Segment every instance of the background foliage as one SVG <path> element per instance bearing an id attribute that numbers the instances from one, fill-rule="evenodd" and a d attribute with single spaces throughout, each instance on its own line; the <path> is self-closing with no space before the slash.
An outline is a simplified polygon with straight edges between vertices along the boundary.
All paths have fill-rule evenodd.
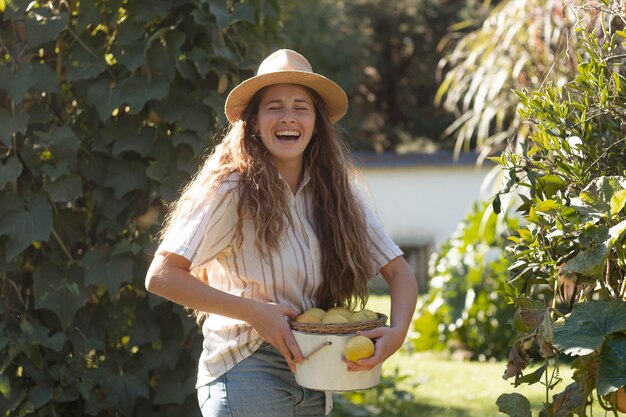
<path id="1" fill-rule="evenodd" d="M 517 221 L 511 217 L 504 226 L 498 222 L 497 215 L 489 209 L 489 203 L 475 203 L 474 208 L 459 225 L 454 233 L 431 258 L 429 275 L 431 279 L 428 293 L 419 302 L 410 337 L 411 346 L 418 351 L 438 349 L 448 349 L 459 352 L 466 359 L 484 360 L 506 358 L 509 344 L 515 333 L 511 320 L 514 308 L 501 296 L 508 273 L 509 262 L 503 255 L 503 247 L 510 228 L 516 228 Z"/>
<path id="2" fill-rule="evenodd" d="M 625 20 L 622 3 L 607 1 L 597 5 L 599 27 L 594 31 L 578 30 L 579 60 L 576 77 L 562 87 L 550 84 L 535 92 L 518 92 L 523 117 L 534 125 L 534 130 L 521 153 L 507 151 L 500 159 L 508 180 L 500 194 L 514 192 L 522 200 L 518 210 L 523 222 L 510 239 L 513 243 L 508 249 L 513 262 L 506 292 L 506 298 L 517 306 L 521 327 L 510 353 L 505 378 L 515 378 L 515 384 L 543 382 L 548 392 L 558 378 L 550 369 L 567 355 L 572 358 L 573 382 L 544 405 L 541 416 L 571 415 L 586 416 L 594 399 L 607 409 L 615 410 L 615 392 L 626 383 L 626 263 L 626 142 L 624 138 L 626 95 L 626 81 L 623 60 L 626 45 Z M 519 395 L 509 394 L 499 397 L 499 406 L 510 415 L 530 415 L 527 403 Z M 539 353 L 539 366 L 531 371 L 526 369 L 530 362 L 528 351 Z"/>
<path id="3" fill-rule="evenodd" d="M 249 77 L 278 31 L 278 6 L 274 0 L 240 1 L 157 0 L 38 2 L 10 0 L 1 2 L 0 27 L 0 321 L 0 408 L 2 415 L 75 416 L 174 416 L 198 414 L 194 390 L 199 344 L 197 327 L 182 309 L 145 292 L 143 280 L 162 211 L 162 201 L 173 200 L 182 181 L 193 173 L 210 137 L 223 126 L 223 94 L 242 77 Z"/>
<path id="4" fill-rule="evenodd" d="M 310 59 L 314 67 L 344 87 L 350 99 L 349 115 L 342 124 L 352 138 L 354 147 L 363 150 L 410 152 L 451 146 L 452 142 L 443 140 L 442 133 L 453 120 L 451 114 L 434 103 L 438 82 L 438 62 L 454 44 L 453 40 L 481 24 L 487 14 L 498 1 L 478 0 L 396 0 L 392 2 L 384 0 L 322 0 L 314 2 L 285 2 L 281 45 L 301 51 Z"/>

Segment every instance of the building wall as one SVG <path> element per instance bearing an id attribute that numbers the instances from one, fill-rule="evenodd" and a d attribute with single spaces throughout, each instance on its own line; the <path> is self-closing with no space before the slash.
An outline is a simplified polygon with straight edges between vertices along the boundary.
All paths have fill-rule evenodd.
<path id="1" fill-rule="evenodd" d="M 364 177 L 375 207 L 388 232 L 399 245 L 416 245 L 431 244 L 438 246 L 454 232 L 458 223 L 464 218 L 474 201 L 488 197 L 488 190 L 480 189 L 491 168 L 477 168 L 473 166 L 427 166 L 423 167 L 399 168 L 370 168 L 366 167 L 359 169 Z"/>
<path id="2" fill-rule="evenodd" d="M 428 262 L 433 252 L 437 251 L 439 246 L 452 235 L 461 220 L 466 216 L 474 202 L 490 197 L 492 186 L 490 180 L 495 173 L 492 165 L 477 167 L 474 160 L 456 163 L 449 157 L 439 155 L 432 158 L 421 158 L 417 161 L 393 160 L 386 159 L 382 161 L 373 157 L 358 166 L 368 189 L 373 205 L 391 237 L 404 251 L 405 257 L 414 270 L 421 292 L 427 292 L 429 279 Z"/>

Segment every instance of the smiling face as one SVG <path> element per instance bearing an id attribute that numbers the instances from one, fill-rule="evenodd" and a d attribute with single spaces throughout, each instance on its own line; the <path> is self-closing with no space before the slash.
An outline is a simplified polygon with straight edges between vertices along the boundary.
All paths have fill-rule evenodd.
<path id="1" fill-rule="evenodd" d="M 263 143 L 270 153 L 273 161 L 280 172 L 286 169 L 295 170 L 302 168 L 303 154 L 311 139 L 315 128 L 316 113 L 314 104 L 306 88 L 302 86 L 293 84 L 276 84 L 266 88 L 262 95 L 256 119 L 254 125 L 255 131 L 259 131 Z"/>

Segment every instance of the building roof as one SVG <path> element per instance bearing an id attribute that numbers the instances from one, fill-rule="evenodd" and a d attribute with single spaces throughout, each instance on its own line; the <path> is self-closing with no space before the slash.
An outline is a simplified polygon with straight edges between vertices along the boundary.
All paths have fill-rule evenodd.
<path id="1" fill-rule="evenodd" d="M 359 151 L 352 154 L 355 163 L 357 167 L 366 168 L 396 168 L 419 167 L 433 166 L 444 167 L 465 166 L 472 165 L 476 166 L 479 159 L 479 155 L 475 153 L 462 153 L 455 159 L 453 151 L 439 151 L 432 153 L 416 153 L 398 154 L 390 152 L 382 153 Z M 487 167 L 492 167 L 494 163 L 489 160 L 484 160 L 482 164 Z"/>

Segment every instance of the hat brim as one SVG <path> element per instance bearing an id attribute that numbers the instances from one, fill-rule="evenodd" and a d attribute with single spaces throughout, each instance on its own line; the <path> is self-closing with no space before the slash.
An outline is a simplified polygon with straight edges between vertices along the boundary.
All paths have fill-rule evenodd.
<path id="1" fill-rule="evenodd" d="M 323 100 L 331 123 L 335 123 L 339 120 L 346 114 L 348 106 L 348 101 L 344 90 L 331 80 L 319 74 L 301 71 L 291 71 L 279 71 L 255 76 L 244 81 L 234 88 L 229 94 L 225 103 L 225 112 L 229 121 L 233 122 L 240 118 L 246 107 L 256 92 L 267 86 L 278 84 L 296 84 L 305 86 L 310 88 L 317 92 Z"/>

